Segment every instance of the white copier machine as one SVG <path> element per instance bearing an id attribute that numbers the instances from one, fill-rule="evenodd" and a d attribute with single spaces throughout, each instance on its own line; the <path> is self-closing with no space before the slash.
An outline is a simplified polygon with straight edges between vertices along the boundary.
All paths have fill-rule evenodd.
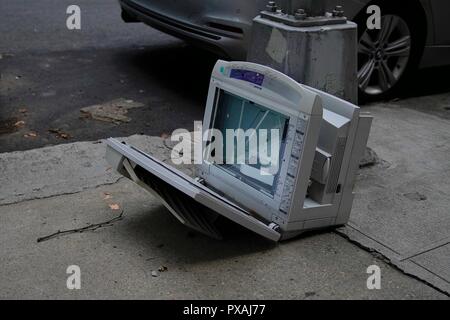
<path id="1" fill-rule="evenodd" d="M 196 168 L 197 176 L 191 177 L 132 146 L 113 139 L 107 140 L 107 160 L 119 173 L 132 180 L 156 196 L 178 220 L 187 226 L 215 238 L 221 237 L 215 223 L 220 215 L 273 241 L 291 238 L 305 231 L 343 225 L 348 221 L 354 197 L 353 188 L 360 160 L 365 151 L 372 120 L 370 115 L 361 113 L 359 107 L 323 92 L 300 84 L 282 73 L 261 65 L 245 62 L 227 62 L 219 60 L 213 69 L 203 123 L 204 137 L 213 129 L 226 134 L 226 130 L 277 130 L 278 136 L 265 136 L 266 142 L 272 139 L 278 149 L 270 152 L 277 155 L 278 163 L 275 170 L 264 170 L 259 162 L 250 164 L 211 160 L 210 140 L 203 141 L 204 159 Z M 224 145 L 223 151 L 234 150 Z M 244 150 L 249 151 L 247 140 Z"/>

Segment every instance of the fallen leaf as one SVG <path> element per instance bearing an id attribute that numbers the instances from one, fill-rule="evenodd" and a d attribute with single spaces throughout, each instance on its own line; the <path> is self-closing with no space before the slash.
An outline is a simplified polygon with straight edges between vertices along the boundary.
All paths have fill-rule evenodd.
<path id="1" fill-rule="evenodd" d="M 67 140 L 71 138 L 71 136 L 67 133 L 59 129 L 49 129 L 48 131 L 51 133 L 55 134 L 57 138 L 59 138 Z"/>
<path id="2" fill-rule="evenodd" d="M 164 272 L 168 271 L 168 268 L 165 266 L 160 266 L 158 270 L 160 272 Z"/>
<path id="3" fill-rule="evenodd" d="M 18 128 L 14 126 L 15 123 L 19 121 L 19 119 L 15 118 L 9 118 L 11 119 L 1 120 L 0 123 L 0 134 L 11 133 L 17 130 Z"/>
<path id="4" fill-rule="evenodd" d="M 66 140 L 70 138 L 70 136 L 69 135 L 65 133 L 61 133 L 60 135 L 59 133 L 59 137 L 63 138 L 61 139 L 66 139 Z"/>
<path id="5" fill-rule="evenodd" d="M 14 125 L 14 127 L 19 128 L 19 127 L 23 127 L 25 125 L 25 121 L 21 120 L 19 121 L 17 121 Z"/>
<path id="6" fill-rule="evenodd" d="M 102 194 L 104 194 L 104 195 L 103 199 L 106 200 L 111 199 L 112 198 L 111 194 L 110 194 L 106 192 Z"/>
<path id="7" fill-rule="evenodd" d="M 113 210 L 120 210 L 120 206 L 117 204 L 109 204 L 110 209 Z"/>
<path id="8" fill-rule="evenodd" d="M 131 120 L 127 115 L 129 109 L 144 107 L 144 104 L 133 101 L 128 99 L 121 98 L 101 104 L 91 106 L 80 109 L 82 117 L 87 119 L 91 118 L 96 120 L 115 123 L 115 124 L 119 124 L 122 122 L 130 122 Z"/>
<path id="9" fill-rule="evenodd" d="M 37 137 L 37 133 L 34 132 L 30 132 L 26 134 L 23 136 L 26 138 L 33 138 Z"/>
<path id="10" fill-rule="evenodd" d="M 163 139 L 166 139 L 170 137 L 170 135 L 164 132 L 159 136 Z"/>

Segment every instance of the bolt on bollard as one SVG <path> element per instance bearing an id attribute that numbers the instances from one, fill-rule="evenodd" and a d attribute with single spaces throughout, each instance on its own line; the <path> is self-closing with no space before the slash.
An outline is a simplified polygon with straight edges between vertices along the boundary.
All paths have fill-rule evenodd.
<path id="1" fill-rule="evenodd" d="M 305 10 L 300 8 L 301 9 L 297 9 L 294 15 L 295 19 L 299 20 L 303 20 L 307 18 L 307 14 L 306 14 Z"/>
<path id="2" fill-rule="evenodd" d="M 337 5 L 333 11 L 332 13 L 334 17 L 343 17 L 344 15 L 344 11 L 343 6 L 339 5 Z"/>
<path id="3" fill-rule="evenodd" d="M 273 12 L 277 12 L 278 7 L 275 1 L 269 1 L 266 7 L 268 11 Z"/>

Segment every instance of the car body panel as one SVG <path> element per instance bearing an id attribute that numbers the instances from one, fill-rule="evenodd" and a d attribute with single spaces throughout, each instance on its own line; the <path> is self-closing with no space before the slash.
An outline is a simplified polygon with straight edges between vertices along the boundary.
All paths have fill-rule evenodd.
<path id="1" fill-rule="evenodd" d="M 250 41 L 252 21 L 266 6 L 267 0 L 226 1 L 214 0 L 119 0 L 122 7 L 127 13 L 139 20 L 162 31 L 183 39 L 194 42 L 198 45 L 215 52 L 236 59 L 245 60 L 247 46 Z M 450 0 L 420 0 L 427 22 L 427 33 L 423 57 L 421 65 L 426 67 L 446 64 L 450 63 L 449 49 L 450 37 L 450 20 L 446 18 L 450 10 Z M 337 4 L 344 6 L 346 16 L 351 20 L 355 19 L 362 10 L 372 0 L 324 0 L 328 12 Z M 297 7 L 302 0 L 278 0 L 276 4 L 290 12 Z"/>
<path id="2" fill-rule="evenodd" d="M 450 44 L 450 1 L 446 0 L 432 0 L 431 3 L 432 7 L 432 11 L 434 19 L 435 33 L 435 45 L 446 45 Z"/>

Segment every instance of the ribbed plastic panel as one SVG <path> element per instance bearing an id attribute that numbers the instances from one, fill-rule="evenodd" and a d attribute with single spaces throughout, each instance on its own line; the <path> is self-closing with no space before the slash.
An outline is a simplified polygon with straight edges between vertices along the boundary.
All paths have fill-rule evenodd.
<path id="1" fill-rule="evenodd" d="M 199 203 L 184 193 L 175 188 L 161 179 L 142 168 L 136 165 L 135 172 L 138 178 L 154 191 L 169 205 L 171 209 L 177 213 L 178 217 L 175 217 L 187 226 L 201 233 L 217 239 L 222 239 L 222 236 L 215 226 L 214 223 L 218 215 L 210 209 Z"/>
<path id="2" fill-rule="evenodd" d="M 338 182 L 341 169 L 347 141 L 347 137 L 339 137 L 338 140 L 337 144 L 334 158 L 332 161 L 332 166 L 331 166 L 329 182 L 328 187 L 326 191 L 328 193 L 335 193 L 337 189 Z"/>

